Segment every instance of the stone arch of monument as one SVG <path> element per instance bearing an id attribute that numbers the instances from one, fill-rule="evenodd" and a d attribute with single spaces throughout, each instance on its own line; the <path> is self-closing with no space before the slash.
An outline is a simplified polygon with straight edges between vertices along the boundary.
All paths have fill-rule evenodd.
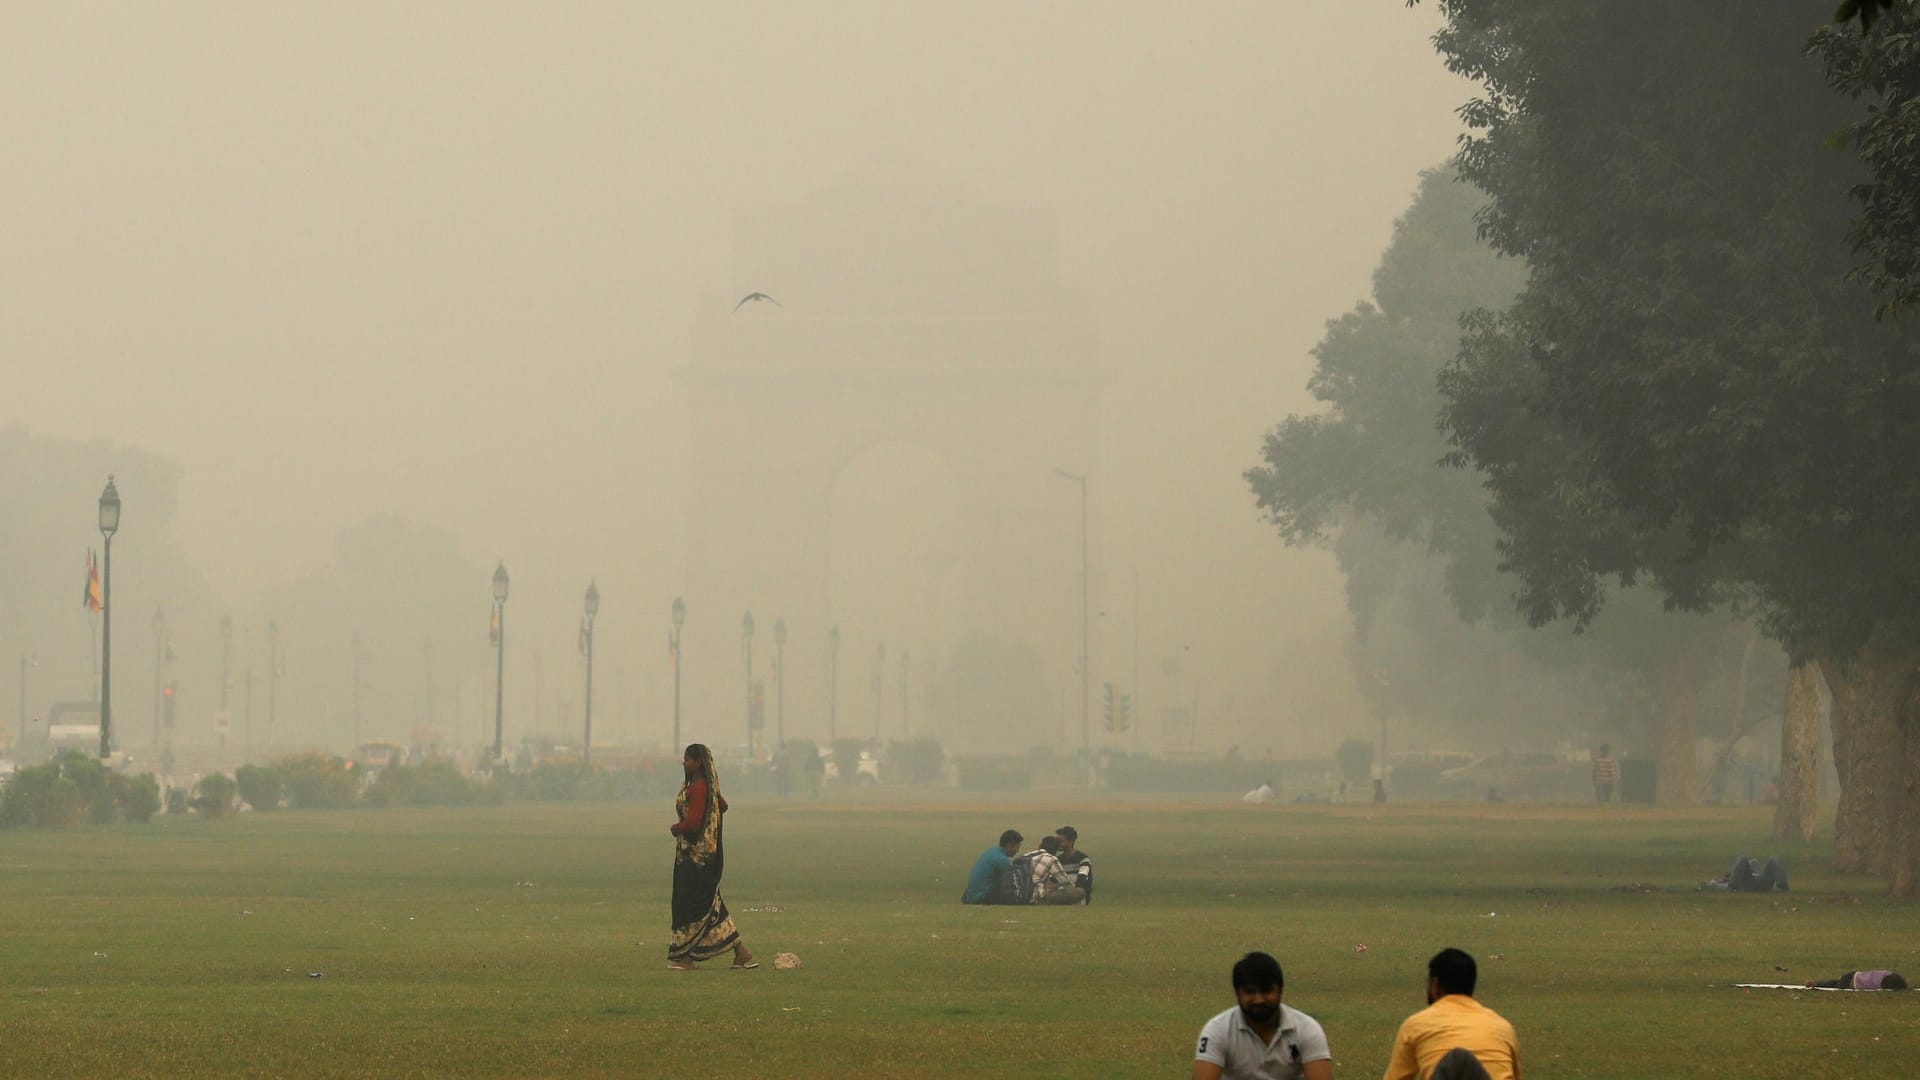
<path id="1" fill-rule="evenodd" d="M 767 684 L 766 741 L 783 725 L 787 737 L 826 738 L 830 717 L 837 735 L 873 733 L 872 652 L 883 641 L 929 662 L 904 674 L 910 697 L 883 712 L 882 735 L 929 734 L 964 745 L 967 733 L 926 707 L 938 660 L 958 635 L 989 634 L 1035 645 L 1077 709 L 1081 504 L 1078 489 L 1055 473 L 1060 468 L 1097 478 L 1095 451 L 1101 388 L 1106 380 L 1081 300 L 1058 280 L 1052 215 L 911 186 L 836 188 L 799 204 L 762 208 L 737 215 L 733 286 L 710 289 L 695 320 L 691 361 L 681 370 L 688 406 L 687 701 L 699 717 L 685 727 L 690 740 L 706 729 L 717 746 L 738 747 L 747 742 L 746 648 L 738 642 L 742 612 L 755 613 L 752 675 Z M 831 516 L 837 484 L 856 457 L 897 443 L 920 448 L 945 465 L 954 500 L 942 549 L 965 588 L 928 600 L 958 610 L 929 612 L 917 627 L 850 625 L 832 583 L 858 582 L 858 571 L 836 570 Z M 786 622 L 784 695 L 778 693 L 771 628 L 777 616 Z M 829 682 L 828 629 L 841 628 L 836 700 Z M 734 308 L 739 296 L 762 290 L 778 300 Z M 884 694 L 895 694 L 903 674 L 891 669 Z"/>

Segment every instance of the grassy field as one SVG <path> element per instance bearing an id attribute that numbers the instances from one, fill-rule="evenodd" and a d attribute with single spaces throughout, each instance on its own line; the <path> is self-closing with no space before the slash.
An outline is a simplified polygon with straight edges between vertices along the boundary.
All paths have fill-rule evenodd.
<path id="1" fill-rule="evenodd" d="M 143 826 L 0 834 L 0 1076 L 188 1076 L 1157 1077 L 1186 1076 L 1201 1022 L 1233 1003 L 1226 972 L 1251 947 L 1274 952 L 1287 970 L 1287 1000 L 1324 1023 L 1340 1076 L 1380 1076 L 1397 1022 L 1422 1003 L 1425 958 L 1446 944 L 1480 958 L 1482 999 L 1516 1024 L 1529 1077 L 1905 1077 L 1920 1073 L 1920 995 L 1740 991 L 1729 983 L 1802 981 L 1880 965 L 1920 974 L 1920 909 L 1883 898 L 1878 881 L 1827 874 L 1824 843 L 1783 849 L 1796 891 L 1775 898 L 1693 890 L 1740 852 L 1767 852 L 1765 812 L 1500 805 L 1345 807 L 1095 801 L 754 803 L 742 797 L 730 815 L 726 896 L 745 937 L 764 961 L 785 950 L 803 958 L 799 970 L 666 972 L 670 806 L 599 805 L 259 814 L 226 821 L 168 818 Z M 1098 869 L 1098 902 L 1083 909 L 964 908 L 955 902 L 970 861 L 1009 825 L 1035 839 L 1063 822 L 1077 825 Z"/>

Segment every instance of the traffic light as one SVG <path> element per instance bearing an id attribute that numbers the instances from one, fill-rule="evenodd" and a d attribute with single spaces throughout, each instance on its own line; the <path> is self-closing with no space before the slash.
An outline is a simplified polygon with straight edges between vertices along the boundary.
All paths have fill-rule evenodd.
<path id="1" fill-rule="evenodd" d="M 175 725 L 175 685 L 172 681 L 163 687 L 163 724 L 165 728 L 171 730 Z"/>
<path id="2" fill-rule="evenodd" d="M 1130 729 L 1131 701 L 1131 692 L 1122 692 L 1119 697 L 1118 731 L 1125 732 Z"/>
<path id="3" fill-rule="evenodd" d="M 1115 688 L 1111 681 L 1103 683 L 1104 693 L 1104 729 L 1112 732 L 1115 728 Z"/>

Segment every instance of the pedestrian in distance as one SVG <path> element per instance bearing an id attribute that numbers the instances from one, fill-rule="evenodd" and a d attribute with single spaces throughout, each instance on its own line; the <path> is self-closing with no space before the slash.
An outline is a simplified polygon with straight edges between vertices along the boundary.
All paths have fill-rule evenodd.
<path id="1" fill-rule="evenodd" d="M 1618 778 L 1618 763 L 1612 754 L 1610 744 L 1602 743 L 1592 757 L 1592 779 L 1597 803 L 1607 803 L 1612 801 Z"/>
<path id="2" fill-rule="evenodd" d="M 750 950 L 744 945 L 719 890 L 724 868 L 723 817 L 727 810 L 709 748 L 698 743 L 687 746 L 683 759 L 684 780 L 676 800 L 677 819 L 669 831 L 676 838 L 672 896 L 672 936 L 667 952 L 670 971 L 692 971 L 695 963 L 733 953 L 733 970 L 749 970 L 759 967 Z"/>
<path id="3" fill-rule="evenodd" d="M 1331 1054 L 1323 1027 L 1310 1016 L 1283 1003 L 1284 979 L 1280 963 L 1268 953 L 1255 951 L 1238 960 L 1230 973 L 1237 1005 L 1211 1018 L 1203 1027 L 1196 1046 L 1192 1080 L 1332 1080 Z"/>

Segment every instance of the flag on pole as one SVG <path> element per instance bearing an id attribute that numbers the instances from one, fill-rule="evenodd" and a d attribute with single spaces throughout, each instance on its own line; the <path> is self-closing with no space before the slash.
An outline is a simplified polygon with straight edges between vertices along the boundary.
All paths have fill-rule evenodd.
<path id="1" fill-rule="evenodd" d="M 87 574 L 83 599 L 83 606 L 88 610 L 96 613 L 101 610 L 102 602 L 100 579 L 93 551 L 90 547 L 87 552 L 86 568 Z"/>
<path id="2" fill-rule="evenodd" d="M 589 632 L 587 619 L 583 616 L 580 623 L 578 639 L 578 647 L 582 656 L 587 655 L 589 648 Z"/>
<path id="3" fill-rule="evenodd" d="M 668 648 L 670 667 L 677 670 L 679 663 L 679 654 L 678 645 L 673 634 L 668 634 Z"/>
<path id="4" fill-rule="evenodd" d="M 500 641 L 500 606 L 496 603 L 492 608 L 490 626 L 489 645 L 498 645 Z"/>

